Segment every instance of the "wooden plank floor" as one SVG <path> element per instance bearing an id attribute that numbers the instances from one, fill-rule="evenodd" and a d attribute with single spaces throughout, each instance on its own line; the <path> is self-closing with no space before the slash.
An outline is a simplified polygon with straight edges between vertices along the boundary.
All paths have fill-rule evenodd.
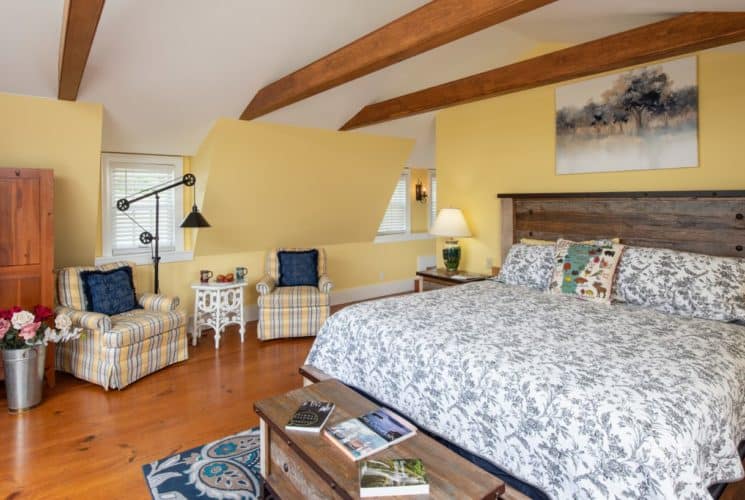
<path id="1" fill-rule="evenodd" d="M 205 334 L 196 347 L 190 347 L 190 359 L 144 378 L 121 391 L 109 391 L 59 372 L 56 388 L 46 388 L 42 405 L 23 415 L 8 415 L 4 386 L 0 388 L 0 498 L 108 499 L 125 498 L 129 499 L 150 498 L 141 470 L 141 465 L 179 451 L 188 449 L 257 425 L 258 419 L 252 409 L 254 401 L 300 387 L 302 382 L 297 370 L 303 363 L 314 338 L 272 341 L 261 343 L 256 339 L 256 322 L 247 324 L 245 344 L 240 343 L 237 329 L 229 329 L 222 339 L 220 349 L 215 351 L 212 334 Z"/>

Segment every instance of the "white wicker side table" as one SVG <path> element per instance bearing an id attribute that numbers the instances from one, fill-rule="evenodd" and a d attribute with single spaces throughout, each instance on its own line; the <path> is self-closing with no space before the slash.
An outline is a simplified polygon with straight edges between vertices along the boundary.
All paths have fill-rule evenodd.
<path id="1" fill-rule="evenodd" d="M 243 343 L 245 333 L 244 302 L 244 295 L 243 290 L 247 286 L 247 282 L 215 283 L 200 283 L 193 283 L 191 288 L 195 290 L 194 321 L 192 333 L 192 345 L 196 345 L 198 339 L 201 335 L 202 327 L 212 328 L 215 333 L 215 349 L 219 348 L 220 337 L 226 326 L 232 324 L 238 324 L 241 341 Z"/>

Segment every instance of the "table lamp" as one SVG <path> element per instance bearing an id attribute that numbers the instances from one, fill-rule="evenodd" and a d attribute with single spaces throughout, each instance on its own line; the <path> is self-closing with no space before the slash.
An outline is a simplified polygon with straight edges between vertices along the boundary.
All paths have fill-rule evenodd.
<path id="1" fill-rule="evenodd" d="M 443 251 L 443 258 L 446 268 L 449 272 L 453 272 L 457 271 L 460 261 L 461 253 L 461 249 L 456 238 L 461 237 L 470 237 L 471 234 L 461 210 L 456 208 L 445 208 L 440 210 L 429 232 L 435 236 L 447 237 Z"/>

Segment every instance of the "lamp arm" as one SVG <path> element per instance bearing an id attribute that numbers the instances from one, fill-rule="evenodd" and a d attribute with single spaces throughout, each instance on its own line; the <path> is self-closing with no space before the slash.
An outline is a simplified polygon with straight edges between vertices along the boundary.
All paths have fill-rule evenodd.
<path id="1" fill-rule="evenodd" d="M 159 252 L 159 226 L 160 198 L 159 194 L 167 190 L 183 185 L 190 186 L 194 186 L 196 179 L 193 174 L 189 173 L 183 175 L 181 179 L 167 184 L 156 186 L 144 194 L 134 197 L 130 199 L 124 198 L 117 200 L 117 209 L 122 212 L 126 212 L 132 204 L 152 196 L 156 196 L 155 215 L 155 236 L 145 230 L 140 236 L 140 241 L 144 244 L 148 244 L 154 241 L 154 252 L 152 257 L 154 269 L 154 283 L 153 290 L 155 294 L 159 293 L 159 265 L 161 258 Z M 141 228 L 143 227 L 135 222 Z"/>
<path id="2" fill-rule="evenodd" d="M 195 175 L 188 173 L 183 175 L 181 179 L 160 187 L 155 188 L 144 194 L 130 199 L 124 198 L 117 200 L 117 209 L 124 212 L 124 211 L 128 210 L 130 205 L 139 201 L 145 199 L 181 185 L 192 186 L 195 184 L 196 180 Z"/>

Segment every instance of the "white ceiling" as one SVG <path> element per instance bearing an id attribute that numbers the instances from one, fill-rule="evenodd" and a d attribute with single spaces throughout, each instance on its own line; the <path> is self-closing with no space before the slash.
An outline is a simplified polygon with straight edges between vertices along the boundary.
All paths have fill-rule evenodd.
<path id="1" fill-rule="evenodd" d="M 427 2 L 424 0 L 108 0 L 102 16 L 79 93 L 79 100 L 104 104 L 103 150 L 113 151 L 193 155 L 216 117 L 238 117 L 259 88 Z M 559 0 L 551 5 L 402 62 L 267 115 L 261 120 L 325 128 L 337 128 L 366 104 L 517 61 L 540 42 L 577 43 L 693 10 L 745 10 L 745 0 L 626 0 L 622 2 L 590 0 Z M 0 0 L 0 91 L 48 97 L 56 97 L 59 39 L 64 0 Z M 418 141 L 410 163 L 415 166 L 434 166 L 434 113 L 427 114 L 361 129 L 376 133 L 413 137 Z M 728 48 L 743 51 L 743 44 Z"/>

